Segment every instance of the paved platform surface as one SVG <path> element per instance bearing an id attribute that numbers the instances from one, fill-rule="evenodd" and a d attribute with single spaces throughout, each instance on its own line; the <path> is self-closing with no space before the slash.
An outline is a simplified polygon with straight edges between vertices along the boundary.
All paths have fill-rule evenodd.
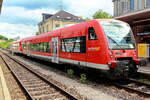
<path id="1" fill-rule="evenodd" d="M 10 94 L 7 86 L 6 83 L 4 76 L 4 74 L 2 70 L 2 67 L 0 65 L 0 100 L 11 100 Z"/>
<path id="2" fill-rule="evenodd" d="M 0 76 L 0 100 L 4 100 L 4 96 L 2 87 L 1 78 Z"/>
<path id="3" fill-rule="evenodd" d="M 145 66 L 147 67 L 140 67 L 138 70 L 138 72 L 148 74 L 150 74 L 150 66 Z"/>

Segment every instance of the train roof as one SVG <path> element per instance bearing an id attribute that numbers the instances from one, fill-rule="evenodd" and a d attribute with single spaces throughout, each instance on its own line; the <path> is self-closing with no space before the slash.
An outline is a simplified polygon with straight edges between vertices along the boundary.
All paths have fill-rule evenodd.
<path id="1" fill-rule="evenodd" d="M 61 32 L 64 31 L 72 31 L 72 29 L 76 29 L 74 30 L 79 29 L 80 29 L 84 27 L 87 23 L 89 24 L 90 23 L 103 21 L 107 21 L 116 20 L 114 19 L 95 19 L 88 21 L 75 24 L 71 25 L 67 27 L 62 28 L 55 30 L 53 30 L 53 31 L 38 35 L 26 38 L 22 40 L 23 42 L 33 40 L 37 40 L 43 38 L 47 38 L 51 36 L 56 37 L 54 36 L 58 36 L 58 33 L 59 35 L 61 30 Z M 123 21 L 118 21 L 121 22 Z"/>

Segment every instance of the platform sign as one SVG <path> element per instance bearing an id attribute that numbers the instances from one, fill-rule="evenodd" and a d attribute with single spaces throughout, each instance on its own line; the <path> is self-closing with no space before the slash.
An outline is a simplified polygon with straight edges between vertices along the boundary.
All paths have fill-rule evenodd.
<path id="1" fill-rule="evenodd" d="M 138 57 L 143 58 L 149 58 L 149 47 L 150 45 L 148 44 L 147 44 L 142 43 L 138 44 Z"/>

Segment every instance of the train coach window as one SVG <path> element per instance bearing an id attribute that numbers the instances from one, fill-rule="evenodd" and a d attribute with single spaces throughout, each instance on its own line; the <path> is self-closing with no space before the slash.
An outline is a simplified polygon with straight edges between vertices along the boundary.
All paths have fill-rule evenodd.
<path id="1" fill-rule="evenodd" d="M 86 43 L 85 39 L 86 41 L 85 36 L 82 36 L 80 37 L 66 38 L 61 40 L 61 51 L 64 52 L 79 53 L 85 53 L 86 51 Z"/>
<path id="2" fill-rule="evenodd" d="M 88 30 L 88 39 L 91 40 L 97 40 L 97 37 L 95 31 L 93 27 L 90 27 Z"/>
<path id="3" fill-rule="evenodd" d="M 40 52 L 44 52 L 44 50 L 43 43 L 39 43 L 39 50 Z"/>
<path id="4" fill-rule="evenodd" d="M 45 42 L 44 45 L 44 52 L 50 52 L 50 49 L 49 42 Z"/>
<path id="5" fill-rule="evenodd" d="M 27 44 L 25 43 L 23 43 L 23 49 L 26 50 L 27 50 Z"/>
<path id="6" fill-rule="evenodd" d="M 49 42 L 43 42 L 41 43 L 34 43 L 30 44 L 30 49 L 31 51 L 44 52 L 50 52 L 50 49 Z"/>

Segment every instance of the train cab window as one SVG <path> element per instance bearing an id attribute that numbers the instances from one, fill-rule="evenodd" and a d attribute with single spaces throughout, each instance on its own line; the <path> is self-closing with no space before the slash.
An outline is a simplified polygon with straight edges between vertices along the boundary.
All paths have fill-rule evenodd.
<path id="1" fill-rule="evenodd" d="M 88 30 L 88 39 L 91 40 L 97 40 L 97 37 L 95 31 L 93 27 L 90 27 Z"/>

